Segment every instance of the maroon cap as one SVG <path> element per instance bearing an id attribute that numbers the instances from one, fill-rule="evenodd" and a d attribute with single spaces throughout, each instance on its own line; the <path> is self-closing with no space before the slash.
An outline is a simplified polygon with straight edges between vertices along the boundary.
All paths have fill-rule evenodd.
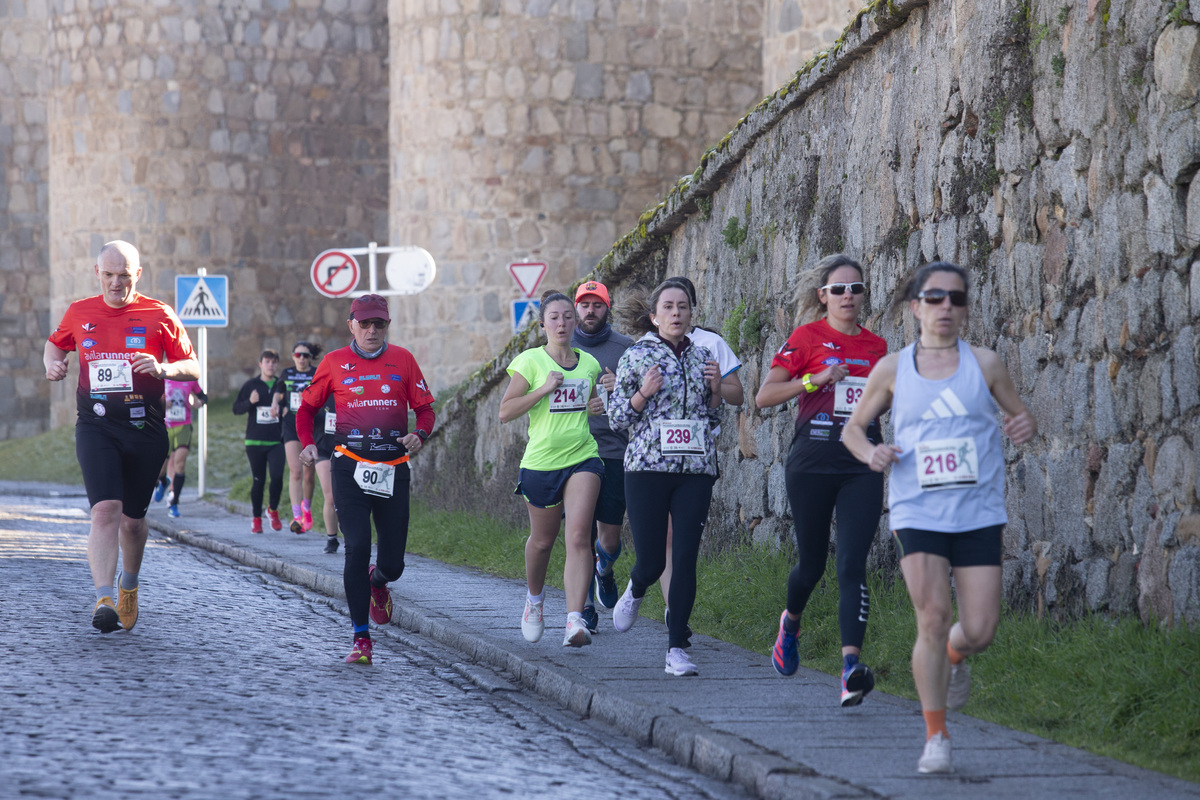
<path id="1" fill-rule="evenodd" d="M 385 298 L 376 294 L 366 294 L 355 299 L 352 304 L 351 318 L 356 320 L 379 319 L 390 322 L 390 317 L 388 304 Z"/>

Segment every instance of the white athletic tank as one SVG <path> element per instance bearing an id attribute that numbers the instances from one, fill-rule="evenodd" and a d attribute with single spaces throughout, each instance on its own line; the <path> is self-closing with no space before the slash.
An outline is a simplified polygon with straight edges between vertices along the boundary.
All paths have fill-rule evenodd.
<path id="1" fill-rule="evenodd" d="M 902 448 L 899 463 L 892 466 L 889 482 L 890 529 L 913 528 L 947 533 L 962 532 L 1007 523 L 1004 501 L 1004 464 L 996 406 L 981 369 L 967 342 L 958 340 L 959 366 L 953 376 L 940 380 L 929 380 L 918 373 L 914 362 L 915 342 L 899 352 L 892 411 L 895 444 Z"/>

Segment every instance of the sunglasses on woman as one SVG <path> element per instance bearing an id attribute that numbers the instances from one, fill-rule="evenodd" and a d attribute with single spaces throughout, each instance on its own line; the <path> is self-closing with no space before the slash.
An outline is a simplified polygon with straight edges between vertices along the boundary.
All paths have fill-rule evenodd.
<path id="1" fill-rule="evenodd" d="M 925 303 L 931 305 L 940 305 L 948 297 L 952 306 L 962 307 L 967 305 L 967 295 L 966 291 L 958 290 L 952 290 L 948 291 L 940 289 L 931 289 L 920 292 L 917 297 Z"/>
<path id="2" fill-rule="evenodd" d="M 828 291 L 831 295 L 842 296 L 848 288 L 852 294 L 857 295 L 863 294 L 865 290 L 865 284 L 862 282 L 854 282 L 850 283 L 833 283 L 820 287 L 820 289 Z"/>
<path id="3" fill-rule="evenodd" d="M 310 358 L 312 357 L 311 353 L 307 352 L 296 352 L 292 355 L 297 358 Z"/>

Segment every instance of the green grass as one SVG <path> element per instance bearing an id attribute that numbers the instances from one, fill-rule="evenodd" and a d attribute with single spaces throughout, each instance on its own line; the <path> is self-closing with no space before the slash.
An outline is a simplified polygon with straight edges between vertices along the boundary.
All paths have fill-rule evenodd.
<path id="1" fill-rule="evenodd" d="M 1200 631 L 1143 626 L 1137 619 L 1093 617 L 1062 624 L 1006 612 L 991 649 L 971 660 L 974 685 L 969 712 L 974 716 L 1192 781 L 1200 779 Z M 690 623 L 695 630 L 761 653 L 765 659 L 773 642 L 793 553 L 748 548 L 703 559 L 698 568 L 699 597 Z M 523 548 L 528 529 L 479 515 L 428 510 L 418 500 L 413 503 L 409 548 L 412 553 L 518 580 L 524 577 Z M 899 580 L 875 575 L 869 579 L 872 614 L 863 653 L 882 691 L 916 699 L 909 661 L 916 626 L 905 589 Z M 80 475 L 74 452 L 73 425 L 34 437 L 0 442 L 0 479 L 80 484 Z M 208 484 L 230 489 L 229 497 L 248 502 L 250 481 L 243 446 L 245 418 L 232 416 L 230 397 L 210 404 Z M 805 665 L 834 675 L 840 668 L 840 640 L 836 619 L 837 588 L 831 565 L 805 611 L 799 652 Z M 663 603 L 658 589 L 652 589 L 641 610 L 644 617 L 662 619 Z M 561 588 L 564 548 L 556 546 L 547 575 L 550 583 Z M 623 587 L 634 558 L 629 548 L 617 564 L 618 585 Z M 312 512 L 318 529 L 323 530 L 321 491 L 317 488 Z M 289 506 L 286 469 L 282 509 Z M 195 473 L 195 459 L 189 460 L 189 473 Z"/>
<path id="2" fill-rule="evenodd" d="M 992 647 L 971 659 L 973 686 L 970 715 L 1191 781 L 1200 779 L 1200 631 L 1146 627 L 1137 620 L 1093 617 L 1062 624 L 1006 611 Z M 698 567 L 699 592 L 691 621 L 692 629 L 770 657 L 794 554 L 748 548 L 702 559 Z M 445 562 L 474 567 L 497 576 L 524 578 L 523 545 L 528 530 L 480 515 L 428 510 L 415 499 L 409 538 L 409 551 Z M 864 659 L 876 673 L 880 690 L 916 700 L 910 667 L 911 648 L 916 636 L 915 618 L 901 578 L 870 577 L 871 621 L 864 646 Z M 799 649 L 803 665 L 835 675 L 841 671 L 840 638 L 837 623 L 837 587 L 831 558 L 825 577 L 814 593 L 805 612 Z M 648 591 L 641 615 L 662 620 L 663 602 L 658 588 Z M 555 546 L 547 583 L 561 588 L 564 548 Z M 634 559 L 629 546 L 616 566 L 619 588 L 624 586 Z"/>

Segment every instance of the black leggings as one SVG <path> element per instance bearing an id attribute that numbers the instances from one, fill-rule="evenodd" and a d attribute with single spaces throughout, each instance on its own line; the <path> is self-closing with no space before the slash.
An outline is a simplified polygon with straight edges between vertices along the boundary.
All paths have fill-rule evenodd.
<path id="1" fill-rule="evenodd" d="M 715 477 L 702 474 L 686 474 L 640 471 L 625 473 L 625 491 L 628 517 L 636 553 L 636 562 L 630 573 L 633 597 L 641 598 L 662 574 L 666 564 L 666 543 L 668 515 L 673 529 L 672 561 L 673 571 L 669 591 L 669 647 L 688 647 L 688 626 L 696 595 L 696 568 L 702 531 L 708 514 Z"/>
<path id="2" fill-rule="evenodd" d="M 836 565 L 839 590 L 838 617 L 842 646 L 862 647 L 869 613 L 869 602 L 866 584 L 866 562 L 878 525 L 883 501 L 883 477 L 881 473 L 821 474 L 789 471 L 785 472 L 787 492 L 795 525 L 799 561 L 789 574 L 787 593 L 787 610 L 794 614 L 802 614 L 812 592 L 823 576 L 828 555 L 831 523 L 835 506 L 837 513 Z"/>
<path id="3" fill-rule="evenodd" d="M 333 457 L 331 469 L 334 496 L 339 525 L 345 542 L 344 585 L 351 619 L 356 629 L 368 625 L 369 616 L 370 590 L 368 575 L 372 548 L 371 523 L 373 516 L 377 538 L 377 572 L 389 582 L 397 580 L 404 571 L 409 518 L 410 475 L 407 465 L 399 465 L 394 476 L 392 497 L 382 497 L 364 492 L 353 478 L 357 462 L 346 456 Z"/>
<path id="4" fill-rule="evenodd" d="M 283 473 L 286 462 L 286 454 L 282 442 L 269 445 L 246 445 L 246 453 L 251 467 L 252 475 L 251 500 L 254 518 L 262 518 L 264 486 L 269 467 L 270 481 L 269 503 L 268 508 L 277 510 L 283 486 Z"/>

